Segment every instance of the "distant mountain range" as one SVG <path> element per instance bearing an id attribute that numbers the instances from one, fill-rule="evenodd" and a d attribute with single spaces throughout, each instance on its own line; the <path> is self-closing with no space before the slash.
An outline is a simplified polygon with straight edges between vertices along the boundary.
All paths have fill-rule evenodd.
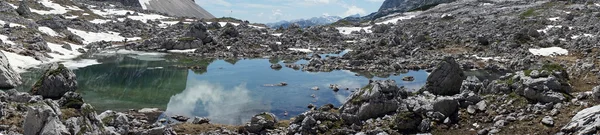
<path id="1" fill-rule="evenodd" d="M 287 21 L 282 21 L 274 23 L 267 23 L 266 25 L 272 28 L 277 28 L 282 27 L 286 28 L 290 26 L 292 24 L 297 24 L 301 27 L 303 28 L 311 26 L 324 25 L 330 24 L 342 19 L 341 17 L 337 16 L 323 16 L 319 17 L 315 17 L 308 19 L 303 19 Z"/>

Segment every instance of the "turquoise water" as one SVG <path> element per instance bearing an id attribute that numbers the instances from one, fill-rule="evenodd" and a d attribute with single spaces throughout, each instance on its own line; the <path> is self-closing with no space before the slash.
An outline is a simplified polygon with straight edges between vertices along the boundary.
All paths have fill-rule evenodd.
<path id="1" fill-rule="evenodd" d="M 267 59 L 220 60 L 212 59 L 190 60 L 172 59 L 167 56 L 148 56 L 129 54 L 105 57 L 98 60 L 101 64 L 93 65 L 75 69 L 79 85 L 79 92 L 82 93 L 85 101 L 95 106 L 98 111 L 109 110 L 125 111 L 129 109 L 152 108 L 160 108 L 165 110 L 167 115 L 199 116 L 211 118 L 212 122 L 226 124 L 240 124 L 246 122 L 255 114 L 262 112 L 271 112 L 283 119 L 288 119 L 307 110 L 307 104 L 312 104 L 319 106 L 330 103 L 338 107 L 343 103 L 348 95 L 354 90 L 367 84 L 369 79 L 393 79 L 400 85 L 412 89 L 419 89 L 425 82 L 428 73 L 421 71 L 411 71 L 405 74 L 394 75 L 383 78 L 365 74 L 357 77 L 355 72 L 340 70 L 329 72 L 305 72 L 285 67 L 279 70 L 270 69 L 271 62 L 278 62 Z M 27 84 L 33 84 L 38 73 L 34 71 L 23 75 Z M 196 65 L 203 68 L 196 70 L 190 70 L 179 66 L 191 64 Z M 335 92 L 328 88 L 330 84 L 336 84 L 340 86 L 341 91 Z M 400 79 L 405 76 L 415 76 L 415 81 L 405 82 Z M 268 87 L 264 84 L 277 84 L 281 82 L 287 82 L 287 86 Z M 321 90 L 312 90 L 316 85 Z M 283 112 L 289 112 L 286 117 Z"/>

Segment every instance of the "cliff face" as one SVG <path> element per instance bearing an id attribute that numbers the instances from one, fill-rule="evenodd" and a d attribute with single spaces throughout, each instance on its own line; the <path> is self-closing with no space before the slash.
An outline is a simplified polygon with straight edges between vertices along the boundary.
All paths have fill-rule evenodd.
<path id="1" fill-rule="evenodd" d="M 195 3 L 195 0 L 103 0 L 105 1 L 114 1 L 119 2 L 126 6 L 139 7 L 148 10 L 152 10 L 168 14 L 172 16 L 195 17 L 201 19 L 203 18 L 208 19 L 215 18 L 213 15 Z"/>
<path id="2" fill-rule="evenodd" d="M 432 6 L 443 3 L 447 3 L 457 1 L 455 0 L 385 0 L 381 7 L 380 6 L 379 12 L 388 12 L 393 11 L 404 12 L 419 8 L 428 6 Z"/>
<path id="3" fill-rule="evenodd" d="M 195 17 L 200 19 L 201 18 L 210 19 L 215 17 L 210 13 L 195 3 L 194 0 L 147 0 L 147 3 L 140 3 L 146 5 L 141 7 L 147 7 L 147 10 L 153 10 L 169 14 L 169 15 L 178 16 Z"/>

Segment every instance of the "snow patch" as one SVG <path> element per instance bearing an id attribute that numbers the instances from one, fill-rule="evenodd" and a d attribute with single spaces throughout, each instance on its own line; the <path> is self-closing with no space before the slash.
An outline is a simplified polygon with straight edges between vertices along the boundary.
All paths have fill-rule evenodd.
<path id="1" fill-rule="evenodd" d="M 50 36 L 59 36 L 59 34 L 52 29 L 48 27 L 42 26 L 37 28 L 39 29 L 38 30 L 44 33 L 45 33 Z"/>
<path id="2" fill-rule="evenodd" d="M 36 65 L 42 64 L 42 62 L 37 60 L 32 57 L 20 55 L 16 53 L 9 52 L 3 51 L 5 50 L 0 50 L 7 58 L 13 69 L 18 73 L 22 73 L 28 71 L 26 70 L 33 67 Z"/>
<path id="3" fill-rule="evenodd" d="M 296 51 L 301 52 L 309 53 L 313 52 L 313 51 L 309 49 L 297 48 L 288 48 L 288 50 Z"/>
<path id="4" fill-rule="evenodd" d="M 106 23 L 111 21 L 112 20 L 99 19 L 95 19 L 89 22 L 96 24 L 101 24 Z"/>
<path id="5" fill-rule="evenodd" d="M 583 34 L 581 35 L 575 35 L 570 38 L 573 39 L 577 39 L 581 37 L 589 37 L 591 38 L 596 37 L 594 35 L 590 34 Z"/>
<path id="6" fill-rule="evenodd" d="M 561 18 L 559 17 L 554 17 L 552 18 L 548 18 L 548 20 L 553 21 L 557 21 Z"/>
<path id="7" fill-rule="evenodd" d="M 21 24 L 13 23 L 8 22 L 9 26 L 9 27 L 13 28 L 11 27 L 26 27 L 22 25 Z M 7 22 L 0 20 L 0 26 L 5 26 L 3 25 L 7 24 Z"/>
<path id="8" fill-rule="evenodd" d="M 282 42 L 274 42 L 278 45 L 282 45 Z"/>
<path id="9" fill-rule="evenodd" d="M 505 60 L 500 57 L 480 57 L 476 55 L 471 55 L 477 59 L 480 59 L 486 61 L 492 60 L 499 61 L 503 61 Z"/>
<path id="10" fill-rule="evenodd" d="M 549 56 L 562 55 L 566 55 L 568 54 L 568 50 L 558 47 L 551 47 L 547 48 L 540 48 L 538 49 L 530 48 L 529 51 L 530 52 L 535 55 L 542 56 Z"/>
<path id="11" fill-rule="evenodd" d="M 5 43 L 10 45 L 14 45 L 16 44 L 12 41 L 8 40 L 8 36 L 2 35 L 0 35 L 0 40 L 1 40 Z"/>
<path id="12" fill-rule="evenodd" d="M 54 62 L 63 61 L 75 58 L 83 53 L 81 53 L 75 50 L 82 48 L 80 45 L 70 45 L 72 49 L 70 50 L 66 49 L 62 47 L 64 45 L 61 45 L 53 43 L 47 43 L 48 47 L 52 50 L 52 52 L 47 54 L 54 58 L 48 61 L 50 62 Z"/>
<path id="13" fill-rule="evenodd" d="M 142 7 L 142 9 L 146 10 L 147 9 L 146 5 L 148 4 L 149 5 L 150 4 L 150 0 L 139 0 L 139 2 Z"/>
<path id="14" fill-rule="evenodd" d="M 367 31 L 365 32 L 369 33 L 373 32 L 369 29 L 371 29 L 371 26 L 367 26 L 369 27 L 336 27 L 341 34 L 346 34 L 346 35 L 350 34 L 354 31 L 360 31 L 361 29 Z"/>
<path id="15" fill-rule="evenodd" d="M 62 63 L 66 68 L 71 69 L 76 69 L 86 67 L 93 65 L 102 64 L 97 61 L 98 60 L 90 59 L 80 59 L 82 60 L 70 61 L 62 62 Z"/>
<path id="16" fill-rule="evenodd" d="M 108 33 L 104 32 L 97 33 L 93 32 L 89 32 L 75 29 L 69 28 L 67 29 L 72 32 L 74 34 L 79 36 L 84 39 L 84 44 L 88 44 L 93 42 L 104 41 L 123 41 L 126 39 L 129 41 L 132 41 L 142 39 L 139 37 L 127 38 L 118 35 L 121 33 L 113 32 L 109 31 Z"/>
<path id="17" fill-rule="evenodd" d="M 279 37 L 283 34 L 281 33 L 275 33 L 271 34 L 271 35 Z"/>
<path id="18" fill-rule="evenodd" d="M 168 17 L 156 14 L 148 14 L 138 13 L 138 15 L 136 16 L 127 16 L 127 18 L 129 18 L 133 20 L 137 20 L 141 21 L 145 23 L 149 20 L 152 20 L 167 19 L 171 17 Z"/>
<path id="19" fill-rule="evenodd" d="M 47 11 L 43 10 L 31 9 L 30 7 L 31 12 L 37 13 L 42 15 L 53 14 L 64 14 L 68 12 L 69 10 L 76 11 L 81 11 L 83 10 L 79 8 L 74 6 L 66 6 L 66 7 L 59 5 L 61 4 L 54 3 L 49 0 L 41 0 L 38 2 L 47 7 L 52 8 L 52 10 Z"/>
<path id="20" fill-rule="evenodd" d="M 166 52 L 173 53 L 192 53 L 197 49 L 188 49 L 184 50 L 169 50 Z"/>
<path id="21" fill-rule="evenodd" d="M 74 19 L 80 17 L 78 16 L 65 16 L 66 19 Z"/>
<path id="22" fill-rule="evenodd" d="M 407 12 L 403 14 L 405 15 L 397 17 L 387 20 L 386 20 L 382 22 L 376 23 L 378 25 L 383 24 L 387 24 L 391 23 L 392 24 L 396 24 L 397 21 L 405 20 L 414 18 L 415 17 L 421 14 L 423 12 L 421 11 L 417 11 L 413 12 Z"/>
<path id="23" fill-rule="evenodd" d="M 100 10 L 94 9 L 90 9 L 93 13 L 104 17 L 109 17 L 117 15 L 126 15 L 128 13 L 133 14 L 134 12 L 135 11 L 127 10 L 111 9 L 106 9 Z"/>

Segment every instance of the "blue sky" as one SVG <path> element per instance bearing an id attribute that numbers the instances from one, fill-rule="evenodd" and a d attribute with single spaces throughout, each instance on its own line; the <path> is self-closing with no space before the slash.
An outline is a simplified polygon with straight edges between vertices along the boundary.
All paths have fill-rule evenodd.
<path id="1" fill-rule="evenodd" d="M 265 23 L 276 22 L 282 20 L 290 20 L 315 17 L 325 15 L 333 15 L 343 17 L 356 14 L 366 15 L 378 10 L 384 0 L 196 0 L 196 3 L 208 11 L 216 17 L 232 17 L 252 22 Z"/>

